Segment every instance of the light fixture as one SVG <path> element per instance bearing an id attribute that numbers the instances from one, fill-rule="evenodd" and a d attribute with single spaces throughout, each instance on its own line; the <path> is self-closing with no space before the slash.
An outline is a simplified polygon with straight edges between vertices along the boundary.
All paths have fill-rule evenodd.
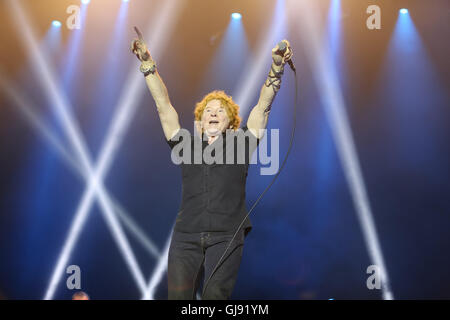
<path id="1" fill-rule="evenodd" d="M 239 13 L 232 13 L 231 16 L 233 19 L 238 20 L 242 18 L 242 15 Z"/>

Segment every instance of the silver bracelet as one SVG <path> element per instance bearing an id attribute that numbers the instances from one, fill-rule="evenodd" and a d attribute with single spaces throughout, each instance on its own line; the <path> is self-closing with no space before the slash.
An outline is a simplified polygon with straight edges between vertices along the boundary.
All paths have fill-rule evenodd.
<path id="1" fill-rule="evenodd" d="M 272 76 L 270 73 L 270 71 L 267 78 L 264 84 L 267 87 L 272 86 L 273 89 L 275 93 L 280 89 L 281 85 L 281 76 L 283 75 L 284 71 L 284 66 L 282 66 L 281 70 L 278 72 L 274 71 L 273 64 L 271 66 L 271 70 L 273 74 Z M 267 81 L 269 82 L 267 85 Z"/>
<path id="2" fill-rule="evenodd" d="M 152 60 L 147 60 L 149 61 L 144 61 L 141 63 L 140 70 L 144 75 L 145 77 L 149 75 L 150 74 L 154 74 L 156 70 L 156 63 Z"/>

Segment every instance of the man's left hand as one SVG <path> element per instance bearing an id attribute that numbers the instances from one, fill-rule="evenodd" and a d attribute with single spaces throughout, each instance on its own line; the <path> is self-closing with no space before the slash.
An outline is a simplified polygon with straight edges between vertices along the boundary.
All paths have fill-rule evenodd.
<path id="1" fill-rule="evenodd" d="M 278 66 L 284 65 L 288 60 L 290 60 L 293 54 L 289 41 L 285 39 L 281 41 L 286 43 L 286 50 L 283 52 L 285 53 L 279 52 L 279 48 L 278 43 L 272 50 L 272 54 L 273 62 Z"/>

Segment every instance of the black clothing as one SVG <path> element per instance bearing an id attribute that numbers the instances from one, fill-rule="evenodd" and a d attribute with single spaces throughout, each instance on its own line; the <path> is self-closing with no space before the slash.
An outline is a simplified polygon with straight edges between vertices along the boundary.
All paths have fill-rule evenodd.
<path id="1" fill-rule="evenodd" d="M 172 159 L 178 156 L 178 160 L 184 159 L 181 164 L 182 174 L 182 198 L 174 230 L 187 233 L 202 232 L 221 232 L 234 233 L 248 212 L 245 203 L 245 195 L 246 181 L 251 155 L 259 143 L 258 139 L 245 127 L 235 131 L 233 136 L 229 135 L 232 131 L 228 131 L 228 135 L 224 133 L 209 145 L 204 134 L 203 140 L 198 136 L 192 136 L 187 130 L 182 129 L 171 139 L 167 141 L 172 150 Z M 252 227 L 248 217 L 242 227 L 246 236 Z M 208 155 L 217 156 L 211 164 Z"/>
<path id="2" fill-rule="evenodd" d="M 195 300 L 195 295 L 203 275 L 204 281 L 208 279 L 220 258 L 224 253 L 233 235 L 216 232 L 186 233 L 174 231 L 170 245 L 168 261 L 168 300 Z M 233 290 L 236 281 L 243 252 L 244 236 L 244 230 L 240 230 L 228 250 L 219 267 L 214 273 L 209 282 L 201 300 L 222 300 L 229 299 Z"/>

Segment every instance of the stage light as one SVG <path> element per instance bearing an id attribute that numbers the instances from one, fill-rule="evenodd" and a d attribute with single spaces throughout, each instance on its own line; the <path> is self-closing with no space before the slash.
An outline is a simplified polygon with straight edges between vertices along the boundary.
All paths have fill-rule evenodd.
<path id="1" fill-rule="evenodd" d="M 301 14 L 297 20 L 299 29 L 303 32 L 304 47 L 308 49 L 306 53 L 314 71 L 315 80 L 318 86 L 320 97 L 330 124 L 336 147 L 350 191 L 370 259 L 372 264 L 379 267 L 383 299 L 391 301 L 394 297 L 390 288 L 389 279 L 375 225 L 366 188 L 363 177 L 354 139 L 349 122 L 346 105 L 333 60 L 326 42 L 321 40 L 322 35 L 319 24 L 319 10 L 314 1 L 291 1 L 291 2 L 297 12 Z"/>
<path id="2" fill-rule="evenodd" d="M 232 92 L 236 86 L 236 76 L 241 74 L 246 65 L 246 59 L 237 59 L 238 56 L 245 57 L 248 52 L 248 42 L 242 21 L 229 18 L 228 25 L 224 31 L 214 34 L 209 40 L 209 45 L 217 47 L 213 58 L 209 61 L 207 71 L 203 77 L 201 88 L 201 94 L 207 91 L 211 91 L 218 87 L 227 92 Z M 222 76 L 217 77 L 218 73 Z M 239 48 L 238 52 L 235 48 Z"/>
<path id="3" fill-rule="evenodd" d="M 238 20 L 242 18 L 242 15 L 239 13 L 232 13 L 232 15 L 231 15 L 233 19 Z"/>
<path id="4" fill-rule="evenodd" d="M 168 258 L 168 254 L 170 247 L 172 235 L 173 230 L 174 226 L 172 226 L 171 231 L 166 241 L 166 243 L 157 264 L 152 273 L 150 280 L 149 280 L 146 293 L 142 296 L 141 300 L 153 300 L 155 293 L 160 282 L 167 270 Z"/>
<path id="5" fill-rule="evenodd" d="M 81 133 L 77 131 L 74 121 L 65 111 L 71 109 L 62 93 L 58 90 L 55 82 L 52 78 L 47 62 L 36 48 L 35 39 L 31 34 L 32 29 L 28 26 L 21 10 L 14 0 L 8 1 L 18 16 L 20 23 L 25 26 L 27 38 L 26 44 L 32 46 L 38 58 L 38 66 L 44 75 L 44 79 L 51 88 L 52 96 L 55 100 L 54 104 L 67 132 L 69 139 L 78 155 L 83 166 L 88 171 L 89 181 L 77 209 L 67 237 L 52 276 L 44 299 L 51 299 L 54 294 L 68 260 L 82 229 L 94 200 L 98 198 L 108 224 L 114 237 L 119 237 L 118 241 L 122 252 L 143 295 L 152 297 L 147 288 L 152 288 L 153 284 L 157 285 L 164 274 L 155 270 L 148 285 L 143 280 L 141 271 L 127 242 L 125 236 L 116 220 L 116 216 L 112 214 L 112 205 L 109 201 L 103 185 L 103 180 L 116 153 L 118 145 L 121 141 L 125 131 L 138 105 L 145 86 L 142 82 L 142 75 L 134 69 L 130 74 L 130 78 L 119 99 L 116 113 L 113 117 L 112 123 L 108 131 L 106 140 L 101 148 L 98 162 L 93 167 L 83 143 Z M 151 53 L 157 57 L 168 41 L 167 35 L 171 33 L 174 26 L 172 22 L 181 12 L 183 1 L 177 0 L 165 1 L 156 19 L 149 29 L 151 43 L 159 44 Z M 162 266 L 164 262 L 163 254 L 158 261 Z"/>
<path id="6" fill-rule="evenodd" d="M 80 14 L 80 29 L 76 32 L 71 32 L 68 44 L 66 47 L 66 52 L 63 59 L 64 71 L 62 75 L 63 88 L 67 91 L 69 95 L 77 91 L 76 85 L 73 80 L 77 71 L 78 71 L 77 66 L 80 60 L 80 52 L 82 49 L 83 38 L 85 37 L 85 29 L 84 27 L 87 15 L 88 7 L 87 3 L 82 3 Z"/>
<path id="7" fill-rule="evenodd" d="M 84 4 L 89 4 L 90 0 L 81 0 L 81 3 Z"/>
<path id="8" fill-rule="evenodd" d="M 52 21 L 52 26 L 57 27 L 57 28 L 61 27 L 61 22 L 56 20 Z"/>
<path id="9" fill-rule="evenodd" d="M 81 179 L 88 179 L 89 175 L 87 171 L 80 162 L 79 164 L 76 159 L 63 144 L 60 138 L 54 134 L 40 116 L 36 113 L 37 106 L 32 104 L 30 100 L 22 93 L 22 94 L 7 81 L 0 72 L 0 87 L 17 107 L 17 109 L 31 125 L 54 149 L 68 167 L 74 171 Z M 120 205 L 118 201 L 108 194 L 109 200 L 112 204 L 117 215 L 129 230 L 131 235 L 136 238 L 151 256 L 159 259 L 161 254 L 157 248 L 155 243 L 148 238 L 143 230 L 132 219 L 130 214 Z"/>
<path id="10" fill-rule="evenodd" d="M 400 13 L 403 14 L 407 14 L 408 13 L 408 9 L 404 8 L 402 8 L 401 10 L 400 8 Z"/>
<path id="11" fill-rule="evenodd" d="M 123 0 L 123 2 L 129 2 L 129 0 Z"/>
<path id="12" fill-rule="evenodd" d="M 252 57 L 251 61 L 242 72 L 242 76 L 235 87 L 236 91 L 233 95 L 237 104 L 240 106 L 240 111 L 242 115 L 245 115 L 252 106 L 252 100 L 255 92 L 258 92 L 263 84 L 266 74 L 270 67 L 269 60 L 267 60 L 267 52 L 270 55 L 272 49 L 281 39 L 285 38 L 286 27 L 284 23 L 279 23 L 279 21 L 284 21 L 285 15 L 285 0 L 277 0 L 275 8 L 271 20 L 267 23 L 265 28 L 259 41 L 258 48 L 255 55 Z"/>
<path id="13" fill-rule="evenodd" d="M 46 91 L 66 131 L 66 133 L 83 166 L 87 171 L 89 178 L 87 189 L 83 195 L 78 207 L 66 241 L 63 248 L 63 252 L 58 260 L 56 267 L 45 295 L 45 299 L 51 299 L 57 287 L 57 284 L 67 265 L 66 261 L 69 259 L 70 253 L 83 226 L 86 221 L 92 202 L 97 197 L 101 206 L 104 216 L 111 231 L 140 290 L 145 293 L 146 285 L 142 272 L 139 267 L 132 250 L 114 212 L 111 204 L 108 200 L 103 184 L 103 176 L 107 164 L 105 159 L 100 158 L 100 164 L 94 169 L 92 166 L 88 151 L 78 127 L 69 111 L 71 109 L 67 98 L 59 88 L 46 56 L 40 51 L 34 34 L 26 16 L 18 2 L 11 0 L 9 2 L 11 9 L 15 16 L 15 22 L 23 28 L 24 39 L 24 43 L 27 47 L 28 51 L 32 52 L 36 62 L 35 67 L 37 72 L 42 75 L 42 81 Z"/>

